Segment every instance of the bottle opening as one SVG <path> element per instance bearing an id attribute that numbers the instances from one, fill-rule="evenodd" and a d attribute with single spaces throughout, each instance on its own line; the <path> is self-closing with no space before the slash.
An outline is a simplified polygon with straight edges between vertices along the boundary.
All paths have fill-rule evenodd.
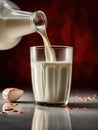
<path id="1" fill-rule="evenodd" d="M 33 21 L 35 25 L 36 26 L 40 26 L 45 25 L 47 28 L 47 18 L 44 12 L 42 11 L 36 11 Z"/>

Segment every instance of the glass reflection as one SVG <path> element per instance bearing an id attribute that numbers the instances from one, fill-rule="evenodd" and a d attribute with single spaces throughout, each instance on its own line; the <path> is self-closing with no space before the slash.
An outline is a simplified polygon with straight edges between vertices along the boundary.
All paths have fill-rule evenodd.
<path id="1" fill-rule="evenodd" d="M 46 107 L 40 106 L 36 106 L 34 113 L 33 119 L 32 122 L 31 130 L 71 130 L 71 123 L 69 113 L 69 111 L 64 108 L 56 108 Z"/>

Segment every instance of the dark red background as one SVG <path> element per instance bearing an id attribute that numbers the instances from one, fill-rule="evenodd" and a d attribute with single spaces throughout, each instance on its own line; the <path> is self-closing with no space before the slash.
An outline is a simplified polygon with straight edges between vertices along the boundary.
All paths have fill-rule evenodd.
<path id="1" fill-rule="evenodd" d="M 73 89 L 78 88 L 85 89 L 89 88 L 90 89 L 97 89 L 98 83 L 98 29 L 98 0 L 39 0 L 11 0 L 14 2 L 23 10 L 29 11 L 32 12 L 36 10 L 42 10 L 46 13 L 48 20 L 48 25 L 47 30 L 49 38 L 52 44 L 63 45 L 70 45 L 74 47 L 74 55 L 73 70 L 72 83 L 72 87 Z M 12 49 L 5 51 L 0 51 L 0 86 L 1 88 L 8 87 L 15 87 L 27 89 L 31 89 L 31 81 L 30 66 L 29 47 L 31 46 L 43 44 L 41 37 L 36 33 L 34 33 L 24 37 L 18 45 Z"/>

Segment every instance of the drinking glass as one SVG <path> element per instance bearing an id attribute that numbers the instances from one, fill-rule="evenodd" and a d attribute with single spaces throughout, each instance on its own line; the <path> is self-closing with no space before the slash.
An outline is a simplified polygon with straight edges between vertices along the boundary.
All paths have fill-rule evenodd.
<path id="1" fill-rule="evenodd" d="M 35 102 L 41 105 L 54 105 L 58 106 L 67 105 L 68 103 L 71 87 L 72 69 L 73 51 L 73 47 L 69 46 L 53 46 L 53 45 L 50 47 L 53 53 L 50 53 L 51 57 L 54 57 L 55 54 L 55 60 L 52 59 L 48 60 L 46 58 L 46 53 L 47 47 L 49 50 L 48 46 L 36 46 L 30 47 L 30 53 L 31 71 L 31 75 L 32 85 L 34 96 Z M 49 53 L 48 50 L 47 52 Z"/>

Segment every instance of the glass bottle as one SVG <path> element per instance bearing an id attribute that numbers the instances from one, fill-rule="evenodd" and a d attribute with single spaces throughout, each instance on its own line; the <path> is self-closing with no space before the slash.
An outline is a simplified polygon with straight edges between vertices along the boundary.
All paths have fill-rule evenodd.
<path id="1" fill-rule="evenodd" d="M 46 16 L 43 11 L 39 11 L 31 12 L 21 11 L 17 5 L 12 2 L 8 0 L 0 0 L 0 50 L 6 50 L 12 48 L 17 45 L 20 41 L 22 37 L 22 36 L 36 32 L 36 27 L 44 25 L 47 26 L 47 20 Z"/>

